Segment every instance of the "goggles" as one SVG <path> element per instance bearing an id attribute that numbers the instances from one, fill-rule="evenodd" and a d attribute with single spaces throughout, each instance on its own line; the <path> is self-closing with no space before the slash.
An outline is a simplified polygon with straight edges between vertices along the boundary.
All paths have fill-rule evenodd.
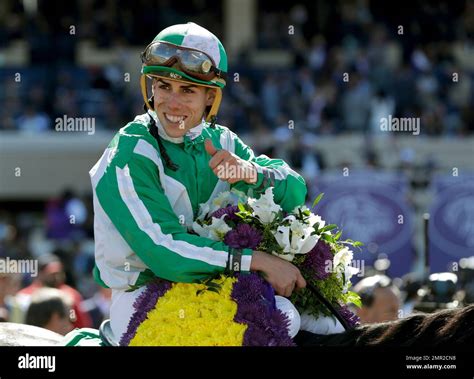
<path id="1" fill-rule="evenodd" d="M 157 41 L 150 44 L 141 55 L 142 63 L 147 66 L 160 66 L 171 67 L 177 63 L 179 64 L 181 70 L 194 78 L 206 81 L 209 81 L 217 77 L 226 80 L 226 73 L 216 67 L 214 60 L 209 56 L 201 51 L 190 48 L 178 46 L 164 42 Z"/>

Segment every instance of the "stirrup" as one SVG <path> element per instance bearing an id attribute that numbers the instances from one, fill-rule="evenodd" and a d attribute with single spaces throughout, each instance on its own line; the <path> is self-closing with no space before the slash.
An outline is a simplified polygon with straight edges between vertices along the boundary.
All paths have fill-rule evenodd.
<path id="1" fill-rule="evenodd" d="M 99 334 L 101 339 L 105 346 L 119 346 L 118 342 L 115 340 L 111 327 L 110 323 L 110 319 L 105 319 L 102 323 L 99 328 Z"/>

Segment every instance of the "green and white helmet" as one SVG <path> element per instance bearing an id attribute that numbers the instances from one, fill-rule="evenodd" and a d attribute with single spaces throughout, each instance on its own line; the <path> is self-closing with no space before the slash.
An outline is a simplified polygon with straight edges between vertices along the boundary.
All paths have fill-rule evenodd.
<path id="1" fill-rule="evenodd" d="M 221 101 L 222 95 L 221 89 L 225 87 L 227 72 L 227 55 L 221 42 L 213 33 L 194 23 L 190 22 L 186 24 L 178 24 L 166 28 L 158 34 L 141 55 L 142 60 L 141 81 L 142 93 L 146 104 L 150 109 L 146 85 L 146 77 L 160 77 L 183 82 L 192 83 L 216 89 L 216 98 L 206 118 L 209 120 L 216 115 Z"/>

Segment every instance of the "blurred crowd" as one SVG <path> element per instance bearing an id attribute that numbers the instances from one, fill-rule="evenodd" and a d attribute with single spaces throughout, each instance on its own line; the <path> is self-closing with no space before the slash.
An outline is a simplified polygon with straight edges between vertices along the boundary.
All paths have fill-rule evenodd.
<path id="1" fill-rule="evenodd" d="M 90 198 L 78 196 L 67 188 L 61 195 L 47 202 L 44 211 L 32 212 L 16 212 L 0 211 L 0 261 L 0 268 L 0 321 L 19 322 L 46 328 L 64 335 L 75 327 L 93 327 L 98 328 L 103 320 L 108 318 L 111 290 L 99 286 L 92 277 L 92 271 L 94 264 L 93 217 Z M 10 261 L 38 262 L 29 266 L 31 272 L 8 272 Z"/>
<path id="2" fill-rule="evenodd" d="M 263 0 L 258 2 L 257 29 L 254 45 L 230 52 L 233 57 L 229 64 L 230 78 L 237 72 L 239 81 L 230 81 L 225 89 L 218 122 L 243 135 L 272 135 L 279 141 L 286 141 L 289 123 L 307 135 L 355 133 L 375 135 L 380 132 L 380 119 L 384 117 L 420 117 L 422 135 L 462 136 L 474 133 L 474 0 L 460 0 L 436 2 L 412 1 L 408 6 L 367 0 L 278 4 Z M 0 67 L 0 130 L 40 133 L 54 129 L 56 117 L 95 117 L 97 129 L 116 131 L 142 112 L 143 101 L 138 86 L 133 88 L 123 80 L 124 66 L 117 62 L 105 67 L 78 65 L 77 48 L 80 41 L 90 41 L 99 49 L 138 47 L 143 49 L 161 29 L 172 24 L 191 21 L 201 24 L 219 36 L 224 36 L 222 1 L 198 0 L 183 2 L 136 0 L 132 6 L 124 0 L 115 1 L 97 0 L 62 2 L 5 0 L 0 3 L 0 49 L 8 49 L 17 40 L 26 41 L 30 63 L 25 67 Z M 92 198 L 66 190 L 36 211 L 0 210 L 0 259 L 33 259 L 38 261 L 38 276 L 0 273 L 0 320 L 33 324 L 64 334 L 74 327 L 98 327 L 107 316 L 111 292 L 96 285 L 91 275 L 94 259 Z M 417 310 L 430 311 L 474 302 L 474 264 L 471 258 L 463 272 L 423 278 L 410 274 L 402 278 L 388 278 L 382 270 L 371 272 L 354 287 L 362 295 L 363 307 L 358 313 L 363 322 L 379 322 L 406 316 Z M 263 51 L 284 52 L 291 58 L 287 66 L 263 67 L 253 60 L 254 53 Z M 324 157 L 314 156 L 315 165 L 304 161 L 299 150 L 285 158 L 297 169 L 308 163 L 311 170 L 324 169 Z M 366 150 L 366 167 L 374 167 L 377 158 Z M 140 61 L 136 55 L 136 72 L 130 74 L 139 77 Z M 21 73 L 21 82 L 14 81 L 15 73 Z M 272 156 L 274 151 L 259 151 Z"/>
<path id="3" fill-rule="evenodd" d="M 335 134 L 343 132 L 379 133 L 381 117 L 419 117 L 422 125 L 421 133 L 425 135 L 464 135 L 474 132 L 474 61 L 473 56 L 474 4 L 472 0 L 432 2 L 413 1 L 408 12 L 402 12 L 400 5 L 361 0 L 326 4 L 322 1 L 309 2 L 298 5 L 288 4 L 286 9 L 266 1 L 258 2 L 257 33 L 254 44 L 230 53 L 229 71 L 231 79 L 238 73 L 238 81 L 228 82 L 218 122 L 240 133 L 274 133 L 279 126 L 288 126 L 290 119 L 297 128 L 312 134 Z M 123 1 L 85 1 L 60 4 L 39 0 L 35 12 L 27 7 L 27 2 L 3 1 L 0 15 L 0 48 L 7 47 L 17 38 L 28 42 L 30 67 L 18 69 L 13 67 L 0 69 L 0 99 L 6 106 L 0 110 L 0 129 L 39 132 L 53 129 L 56 117 L 95 117 L 98 129 L 117 130 L 143 111 L 139 88 L 132 88 L 123 78 L 124 66 L 117 62 L 106 67 L 84 67 L 77 64 L 77 48 L 80 41 L 91 41 L 96 47 L 125 49 L 133 45 L 143 49 L 159 30 L 174 23 L 193 21 L 204 25 L 218 35 L 223 36 L 223 4 L 205 0 L 196 0 L 179 5 L 166 1 L 137 1 L 132 8 Z M 252 59 L 255 53 L 269 50 L 287 52 L 291 59 L 284 67 L 260 66 Z M 16 72 L 22 72 L 22 86 L 12 80 Z M 136 55 L 136 72 L 130 75 L 138 76 L 140 61 Z M 75 34 L 69 34 L 73 25 Z"/>

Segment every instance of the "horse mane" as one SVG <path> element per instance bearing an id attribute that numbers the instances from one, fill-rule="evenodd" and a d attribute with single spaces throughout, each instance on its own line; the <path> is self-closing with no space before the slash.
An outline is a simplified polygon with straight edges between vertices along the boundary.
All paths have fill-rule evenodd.
<path id="1" fill-rule="evenodd" d="M 361 325 L 351 330 L 342 333 L 329 335 L 318 335 L 307 333 L 296 338 L 296 343 L 302 346 L 336 346 L 355 347 L 370 346 L 403 347 L 438 346 L 474 345 L 474 304 L 461 308 L 443 310 L 428 314 L 424 313 L 419 313 L 394 321 L 382 323 Z"/>

